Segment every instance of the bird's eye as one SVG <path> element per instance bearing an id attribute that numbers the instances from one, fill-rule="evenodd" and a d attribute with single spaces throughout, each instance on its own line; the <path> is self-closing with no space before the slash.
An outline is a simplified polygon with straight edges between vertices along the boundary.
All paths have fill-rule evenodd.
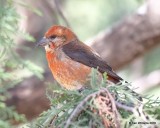
<path id="1" fill-rule="evenodd" d="M 57 38 L 55 37 L 57 36 L 53 35 L 48 38 L 52 39 Z"/>

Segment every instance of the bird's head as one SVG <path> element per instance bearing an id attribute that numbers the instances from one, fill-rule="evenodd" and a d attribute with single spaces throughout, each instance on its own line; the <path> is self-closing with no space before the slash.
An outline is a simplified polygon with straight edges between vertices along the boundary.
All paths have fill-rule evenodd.
<path id="1" fill-rule="evenodd" d="M 43 40 L 40 40 L 37 44 L 37 46 L 44 46 L 46 50 L 47 51 L 54 50 L 54 49 L 62 46 L 77 39 L 76 35 L 68 28 L 58 25 L 54 25 L 56 26 L 53 26 L 47 31 L 42 39 Z"/>

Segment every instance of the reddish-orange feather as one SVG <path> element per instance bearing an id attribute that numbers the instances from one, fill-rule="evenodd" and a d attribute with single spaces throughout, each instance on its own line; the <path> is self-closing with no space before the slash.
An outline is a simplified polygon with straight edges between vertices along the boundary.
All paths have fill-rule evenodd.
<path id="1" fill-rule="evenodd" d="M 67 35 L 66 40 L 67 38 L 66 42 L 68 42 L 75 38 L 77 38 L 75 34 L 69 29 L 67 28 L 66 30 L 66 28 L 62 26 L 56 25 L 57 26 L 53 26 L 45 33 L 45 37 L 49 37 L 53 35 L 59 36 L 66 35 Z"/>
<path id="2" fill-rule="evenodd" d="M 75 89 L 79 89 L 83 87 L 87 81 L 87 78 L 91 71 L 91 68 L 89 67 L 74 61 L 67 58 L 66 59 L 62 61 L 58 60 L 56 55 L 54 53 L 48 52 L 47 51 L 46 55 L 48 62 L 50 68 L 54 77 L 61 85 L 70 90 Z"/>

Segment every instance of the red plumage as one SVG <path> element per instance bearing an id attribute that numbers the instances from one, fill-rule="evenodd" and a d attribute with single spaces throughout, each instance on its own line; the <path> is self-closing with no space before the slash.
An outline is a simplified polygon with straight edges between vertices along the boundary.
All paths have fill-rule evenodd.
<path id="1" fill-rule="evenodd" d="M 74 89 L 80 89 L 84 86 L 87 81 L 87 77 L 91 72 L 91 68 L 98 68 L 99 72 L 102 73 L 106 72 L 108 76 L 108 80 L 113 81 L 111 82 L 116 83 L 121 82 L 122 78 L 118 76 L 106 62 L 92 49 L 88 46 L 81 42 L 73 32 L 69 29 L 65 27 L 56 25 L 50 28 L 45 34 L 44 38 L 37 44 L 44 46 L 46 51 L 46 56 L 48 63 L 50 69 L 54 77 L 61 85 L 67 89 L 71 90 Z"/>

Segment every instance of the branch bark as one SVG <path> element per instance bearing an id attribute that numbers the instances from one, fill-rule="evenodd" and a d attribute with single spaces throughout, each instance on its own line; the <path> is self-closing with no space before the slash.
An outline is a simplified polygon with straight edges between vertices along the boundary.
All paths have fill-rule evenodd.
<path id="1" fill-rule="evenodd" d="M 36 76 L 32 76 L 32 77 L 26 79 L 20 83 L 20 84 L 9 90 L 8 91 L 9 95 L 10 93 L 10 97 L 6 102 L 7 105 L 10 106 L 14 105 L 15 106 L 18 113 L 24 114 L 28 120 L 30 120 L 37 116 L 43 111 L 49 108 L 50 107 L 50 103 L 46 96 L 46 86 L 45 82 L 48 81 L 54 82 L 53 81 L 53 77 L 49 74 L 51 73 L 48 72 L 44 73 L 45 80 L 39 80 Z"/>
<path id="2" fill-rule="evenodd" d="M 137 80 L 132 83 L 133 88 L 136 88 L 136 92 L 137 92 L 141 93 L 146 91 L 150 89 L 151 88 L 156 87 L 154 86 L 160 85 L 160 70 L 159 70 L 152 72 L 149 74 L 145 76 L 144 76 L 141 78 Z"/>
<path id="3" fill-rule="evenodd" d="M 138 9 L 136 13 L 124 19 L 112 28 L 108 30 L 108 29 L 102 32 L 92 39 L 89 40 L 87 44 L 88 44 L 100 54 L 102 58 L 104 58 L 113 68 L 113 69 L 117 70 L 125 66 L 138 57 L 146 53 L 146 52 L 159 44 L 160 44 L 160 20 L 156 18 L 158 18 L 160 10 L 160 4 L 156 6 L 159 6 L 159 11 L 157 8 L 157 12 L 151 10 L 155 7 L 149 4 L 144 5 Z M 151 20 L 154 19 L 156 20 Z"/>
<path id="4" fill-rule="evenodd" d="M 155 20 L 157 14 L 159 13 L 153 13 L 152 8 L 153 10 L 152 6 L 148 6 L 151 4 L 146 5 L 142 6 L 136 13 L 124 19 L 118 24 L 111 29 L 108 30 L 108 29 L 102 32 L 95 37 L 91 39 L 93 43 L 86 43 L 94 48 L 107 62 L 109 62 L 112 67 L 117 70 L 121 68 L 126 65 L 139 56 L 145 54 L 146 52 L 154 47 L 160 43 L 160 24 L 159 19 L 158 19 L 154 21 L 150 20 L 154 17 Z M 33 76 L 24 80 L 24 81 L 14 88 L 8 91 L 11 95 L 11 98 L 6 101 L 7 105 L 14 105 L 19 113 L 24 113 L 28 119 L 31 119 L 36 116 L 44 110 L 49 108 L 49 103 L 45 95 L 45 81 L 51 82 L 53 78 L 51 74 L 46 71 L 44 75 L 45 80 L 41 81 Z M 42 26 L 47 23 L 43 22 L 41 26 Z"/>

